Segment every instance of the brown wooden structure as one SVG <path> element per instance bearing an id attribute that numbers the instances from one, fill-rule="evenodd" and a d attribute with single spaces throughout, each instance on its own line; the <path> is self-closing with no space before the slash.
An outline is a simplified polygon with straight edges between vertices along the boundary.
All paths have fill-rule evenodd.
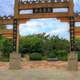
<path id="1" fill-rule="evenodd" d="M 62 22 L 68 22 L 70 27 L 70 52 L 74 52 L 75 50 L 75 36 L 79 36 L 80 34 L 80 28 L 78 28 L 75 26 L 75 22 L 80 22 L 80 16 L 78 15 L 76 16 L 74 12 L 73 7 L 74 7 L 73 0 L 45 0 L 47 1 L 43 0 L 35 0 L 27 1 L 29 0 L 24 1 L 20 0 L 15 0 L 14 15 L 13 17 L 9 16 L 8 17 L 4 17 L 0 18 L 0 25 L 2 25 L 13 24 L 14 28 L 13 26 L 13 51 L 16 51 L 14 52 L 19 53 L 19 31 L 18 27 L 19 29 L 19 24 L 22 23 L 24 23 L 30 19 L 46 18 L 56 18 L 60 20 Z M 54 9 L 58 9 L 57 8 L 61 9 L 63 8 L 67 9 L 67 12 L 53 12 Z M 26 13 L 27 14 L 23 14 L 19 13 L 23 10 L 32 10 L 32 14 Z M 8 34 L 10 33 L 6 33 L 4 34 Z M 11 34 L 12 36 L 12 33 Z"/>
<path id="2" fill-rule="evenodd" d="M 13 33 L 13 31 L 11 30 L 3 30 L 1 34 L 2 34 L 2 36 L 8 39 L 12 39 Z"/>

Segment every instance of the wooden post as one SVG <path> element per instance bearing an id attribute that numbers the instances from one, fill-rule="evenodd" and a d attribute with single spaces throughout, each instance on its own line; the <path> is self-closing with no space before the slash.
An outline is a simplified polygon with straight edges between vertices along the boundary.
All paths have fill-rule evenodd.
<path id="1" fill-rule="evenodd" d="M 70 52 L 68 56 L 68 70 L 73 71 L 74 71 L 78 70 L 77 57 L 77 55 L 75 51 L 75 25 L 74 16 L 71 16 L 70 19 L 70 24 L 69 22 L 70 26 Z"/>
<path id="2" fill-rule="evenodd" d="M 10 54 L 10 69 L 16 69 L 14 70 L 18 69 L 21 69 L 21 57 L 19 53 L 19 27 L 18 20 L 16 19 L 14 20 L 13 29 L 13 53 Z"/>
<path id="3" fill-rule="evenodd" d="M 14 18 L 17 19 L 19 14 L 19 9 L 18 11 L 19 4 L 19 0 L 15 0 L 15 4 L 14 11 Z"/>
<path id="4" fill-rule="evenodd" d="M 14 47 L 13 51 L 15 51 L 18 55 L 19 53 L 19 25 L 18 20 L 14 20 L 14 22 L 13 26 L 14 24 L 13 29 L 13 49 Z"/>
<path id="5" fill-rule="evenodd" d="M 69 0 L 69 16 L 74 16 L 74 4 L 73 0 Z"/>
<path id="6" fill-rule="evenodd" d="M 18 4 L 19 0 L 15 0 L 15 6 L 14 11 L 14 15 L 13 28 L 13 53 L 10 54 L 10 67 L 8 68 L 16 70 L 17 69 L 21 69 L 21 57 L 19 53 L 19 27 L 18 14 L 19 16 Z"/>
<path id="7" fill-rule="evenodd" d="M 19 11 L 18 7 L 19 9 L 19 1 L 21 0 L 15 0 L 14 15 L 14 24 L 13 25 L 15 26 L 16 32 L 17 33 L 14 32 L 15 30 L 13 30 L 13 34 L 17 34 L 15 35 L 16 37 L 16 44 L 15 42 L 16 46 L 15 44 L 15 50 L 18 55 L 19 51 L 19 20 L 18 19 Z M 14 36 L 13 35 L 13 37 L 14 37 Z"/>
<path id="8" fill-rule="evenodd" d="M 17 36 L 16 47 L 16 53 L 19 53 L 19 24 L 17 24 Z"/>

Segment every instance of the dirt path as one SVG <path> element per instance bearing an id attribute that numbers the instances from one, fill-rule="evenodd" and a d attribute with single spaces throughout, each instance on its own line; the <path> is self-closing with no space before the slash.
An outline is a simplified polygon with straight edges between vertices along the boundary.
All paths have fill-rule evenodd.
<path id="1" fill-rule="evenodd" d="M 0 62 L 0 80 L 80 80 L 80 70 L 76 72 L 71 72 L 66 70 L 67 64 L 67 62 L 60 62 L 62 61 L 56 62 L 48 62 L 44 61 L 42 62 L 36 61 L 38 62 L 23 62 L 22 65 L 22 69 L 20 70 L 11 70 L 7 69 L 9 68 L 9 63 L 4 63 L 6 62 L 2 63 L 4 62 Z M 79 64 L 80 66 L 80 63 Z"/>
<path id="2" fill-rule="evenodd" d="M 64 70 L 51 69 L 53 68 L 50 69 L 45 69 L 47 70 L 39 69 L 30 69 L 26 70 L 28 69 L 24 70 L 15 70 L 17 71 L 13 70 L 2 70 L 4 69 L 0 70 L 0 80 L 80 80 L 80 71 L 76 72 L 71 72 Z"/>
<path id="3" fill-rule="evenodd" d="M 67 62 L 57 61 L 58 62 L 54 62 L 50 61 L 52 62 L 42 61 L 32 61 L 28 62 L 24 61 L 23 63 L 22 61 L 22 69 L 34 69 L 32 68 L 37 69 L 35 68 L 40 69 L 38 68 L 43 69 L 49 68 L 60 69 L 65 69 L 67 66 Z M 9 67 L 9 63 L 7 62 L 0 62 L 0 69 L 8 69 Z"/>
<path id="4" fill-rule="evenodd" d="M 38 68 L 43 69 L 50 68 L 59 69 L 66 70 L 67 66 L 67 62 L 61 61 L 54 61 L 56 62 L 52 61 L 51 62 L 43 61 L 32 61 L 28 62 L 24 61 L 23 63 L 22 61 L 22 69 L 33 69 L 34 67 L 34 69 Z M 9 62 L 0 62 L 0 69 L 8 69 L 9 67 Z M 78 67 L 80 71 L 80 62 L 78 62 Z"/>

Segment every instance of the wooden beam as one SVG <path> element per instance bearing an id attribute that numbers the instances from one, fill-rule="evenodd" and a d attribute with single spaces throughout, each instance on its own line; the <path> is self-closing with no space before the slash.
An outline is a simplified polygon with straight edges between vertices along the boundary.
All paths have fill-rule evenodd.
<path id="1" fill-rule="evenodd" d="M 51 3 L 38 3 L 28 4 L 24 4 L 19 6 L 19 10 L 31 9 L 36 8 L 67 8 L 69 4 L 69 2 L 55 2 L 57 3 L 53 2 L 49 2 Z"/>
<path id="2" fill-rule="evenodd" d="M 13 35 L 13 32 L 4 32 L 1 34 L 6 35 Z"/>
<path id="3" fill-rule="evenodd" d="M 73 0 L 69 0 L 69 16 L 74 16 L 74 4 Z"/>
<path id="4" fill-rule="evenodd" d="M 8 25 L 13 24 L 13 19 L 4 19 L 6 20 L 0 19 L 0 25 Z M 27 20 L 30 20 L 28 19 L 22 19 L 18 20 L 18 22 L 19 24 L 26 23 Z"/>
<path id="5" fill-rule="evenodd" d="M 19 12 L 18 8 L 19 6 L 19 0 L 15 0 L 14 12 L 14 17 L 15 19 L 18 18 Z"/>
<path id="6" fill-rule="evenodd" d="M 68 13 L 36 13 L 34 14 L 20 14 L 18 18 L 19 19 L 30 19 L 43 18 L 53 18 L 64 17 L 68 17 L 69 16 Z"/>
<path id="7" fill-rule="evenodd" d="M 16 45 L 16 52 L 19 53 L 19 24 L 15 25 L 17 26 L 17 34 Z"/>
<path id="8" fill-rule="evenodd" d="M 13 35 L 13 31 L 11 30 L 3 30 L 2 35 L 5 37 L 12 37 Z"/>
<path id="9" fill-rule="evenodd" d="M 13 19 L 5 19 L 7 20 L 0 19 L 0 25 L 8 25 L 13 24 Z M 17 22 L 19 22 L 19 24 L 24 23 L 26 23 L 27 20 L 30 20 L 28 19 L 21 19 Z"/>
<path id="10" fill-rule="evenodd" d="M 69 22 L 70 21 L 68 17 L 61 17 L 57 19 L 60 19 L 61 22 Z M 80 16 L 79 16 L 75 17 L 76 18 L 72 21 L 79 22 L 80 22 Z"/>
<path id="11" fill-rule="evenodd" d="M 75 38 L 80 38 L 80 27 L 76 27 L 75 30 Z"/>
<path id="12" fill-rule="evenodd" d="M 69 22 L 70 21 L 69 18 L 65 17 L 60 17 L 62 18 L 57 18 L 62 22 Z"/>
<path id="13" fill-rule="evenodd" d="M 75 32 L 75 35 L 80 36 L 80 32 Z"/>
<path id="14" fill-rule="evenodd" d="M 12 35 L 2 35 L 4 38 L 11 39 L 13 38 Z"/>
<path id="15" fill-rule="evenodd" d="M 76 17 L 75 16 L 75 21 L 78 22 L 80 22 L 80 15 Z"/>
<path id="16" fill-rule="evenodd" d="M 21 19 L 17 21 L 19 22 L 17 23 L 21 24 L 25 23 L 30 19 Z"/>
<path id="17" fill-rule="evenodd" d="M 11 39 L 13 38 L 13 32 L 14 31 L 10 30 L 6 29 L 8 30 L 3 30 L 2 32 L 2 36 L 6 38 Z"/>
<path id="18" fill-rule="evenodd" d="M 80 32 L 80 27 L 76 27 L 75 30 L 75 32 Z"/>
<path id="19" fill-rule="evenodd" d="M 8 24 L 13 24 L 13 19 L 0 19 L 0 25 L 8 25 L 6 24 L 10 25 Z"/>

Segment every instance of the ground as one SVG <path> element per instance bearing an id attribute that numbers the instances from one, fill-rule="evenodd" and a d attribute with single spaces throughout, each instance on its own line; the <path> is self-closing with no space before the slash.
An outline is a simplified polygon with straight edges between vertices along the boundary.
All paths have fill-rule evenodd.
<path id="1" fill-rule="evenodd" d="M 11 70 L 7 69 L 9 68 L 9 63 L 4 63 L 6 62 L 2 63 L 4 62 L 0 62 L 0 80 L 80 80 L 80 69 L 76 72 L 77 71 L 72 72 L 74 71 L 69 71 L 65 68 L 67 67 L 67 62 L 60 62 L 62 61 L 56 62 L 48 62 L 44 61 L 40 62 L 38 61 L 36 62 L 26 62 L 22 63 L 22 69 L 20 70 Z M 79 64 L 80 66 L 80 63 Z"/>

